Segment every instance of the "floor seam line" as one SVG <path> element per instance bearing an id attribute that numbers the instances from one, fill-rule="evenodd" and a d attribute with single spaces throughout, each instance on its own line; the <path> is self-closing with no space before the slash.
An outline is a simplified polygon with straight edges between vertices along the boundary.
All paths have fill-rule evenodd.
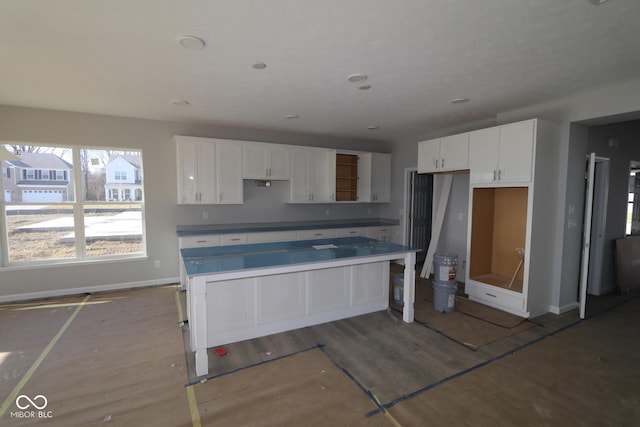
<path id="1" fill-rule="evenodd" d="M 67 320 L 45 348 L 40 354 L 36 360 L 22 378 L 5 400 L 0 408 L 0 419 L 4 415 L 9 406 L 39 367 L 44 360 L 74 319 L 85 305 L 91 295 L 87 295 Z"/>

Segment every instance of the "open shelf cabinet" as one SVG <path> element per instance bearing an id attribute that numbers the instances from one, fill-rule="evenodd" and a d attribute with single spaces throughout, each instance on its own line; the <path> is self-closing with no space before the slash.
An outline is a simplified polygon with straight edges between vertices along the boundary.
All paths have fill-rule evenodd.
<path id="1" fill-rule="evenodd" d="M 338 153 L 336 156 L 336 201 L 358 201 L 358 156 L 350 154 L 342 154 Z"/>
<path id="2" fill-rule="evenodd" d="M 473 188 L 473 199 L 469 275 L 470 279 L 516 292 L 522 293 L 523 289 L 524 267 L 521 263 L 521 254 L 524 250 L 526 243 L 527 207 L 528 193 L 528 187 L 501 187 L 497 188 Z"/>

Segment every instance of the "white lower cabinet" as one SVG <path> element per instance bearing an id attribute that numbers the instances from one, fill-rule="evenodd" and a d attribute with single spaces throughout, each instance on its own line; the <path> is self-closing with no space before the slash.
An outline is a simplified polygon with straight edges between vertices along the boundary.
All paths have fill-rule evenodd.
<path id="1" fill-rule="evenodd" d="M 325 322 L 382 310 L 388 307 L 389 295 L 389 261 L 382 261 L 357 265 L 271 275 L 206 283 L 207 327 L 207 346 L 212 347 Z"/>
<path id="2" fill-rule="evenodd" d="M 214 333 L 234 331 L 247 328 L 255 324 L 254 295 L 254 278 L 242 279 L 230 280 L 216 283 L 215 287 L 209 290 L 206 295 L 207 306 L 209 309 L 209 314 L 207 318 L 207 329 L 209 333 Z"/>
<path id="3" fill-rule="evenodd" d="M 267 276 L 256 278 L 256 295 L 257 299 L 256 310 L 257 308 L 256 319 L 258 324 L 262 324 L 285 320 L 302 316 L 305 314 L 306 289 L 304 272 L 298 272 L 271 276 Z"/>
<path id="4" fill-rule="evenodd" d="M 337 229 L 335 230 L 336 234 L 336 237 L 348 237 L 367 236 L 367 228 L 363 227 L 359 227 L 361 228 L 345 228 Z"/>
<path id="5" fill-rule="evenodd" d="M 297 232 L 297 240 L 308 240 L 321 239 L 332 238 L 336 237 L 336 229 L 317 229 L 315 230 L 301 230 Z"/>
<path id="6" fill-rule="evenodd" d="M 383 300 L 388 297 L 389 289 L 389 282 L 379 278 L 389 277 L 389 265 L 386 263 L 379 263 L 374 265 L 359 265 L 352 267 L 353 281 L 353 285 L 351 289 L 351 304 L 355 306 Z"/>
<path id="7" fill-rule="evenodd" d="M 378 240 L 392 242 L 396 240 L 396 234 L 399 228 L 396 226 L 385 226 L 383 227 L 371 227 L 367 229 L 367 235 L 365 236 Z"/>

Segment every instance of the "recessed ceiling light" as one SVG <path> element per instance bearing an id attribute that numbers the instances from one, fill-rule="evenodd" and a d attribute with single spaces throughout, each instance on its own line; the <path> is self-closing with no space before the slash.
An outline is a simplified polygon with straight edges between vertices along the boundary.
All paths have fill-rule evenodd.
<path id="1" fill-rule="evenodd" d="M 189 49 L 196 50 L 202 49 L 205 45 L 205 41 L 198 37 L 189 35 L 179 37 L 179 43 L 184 47 Z"/>
<path id="2" fill-rule="evenodd" d="M 358 87 L 359 90 L 367 90 L 371 89 L 371 85 L 363 85 Z"/>
<path id="3" fill-rule="evenodd" d="M 266 68 L 268 66 L 264 63 L 262 62 L 259 62 L 252 64 L 252 68 L 256 69 L 257 70 L 261 70 Z"/>
<path id="4" fill-rule="evenodd" d="M 467 98 L 456 98 L 452 100 L 451 99 L 451 103 L 456 104 L 468 102 L 470 100 Z"/>
<path id="5" fill-rule="evenodd" d="M 177 99 L 176 100 L 172 100 L 171 103 L 176 106 L 186 106 L 190 104 L 189 101 L 185 100 L 181 100 Z"/>
<path id="6" fill-rule="evenodd" d="M 300 116 L 296 114 L 289 114 L 285 116 L 285 119 L 296 119 L 300 118 Z"/>
<path id="7" fill-rule="evenodd" d="M 367 75 L 361 74 L 352 74 L 347 77 L 347 80 L 352 83 L 356 83 L 366 81 L 368 77 Z"/>
<path id="8" fill-rule="evenodd" d="M 599 5 L 608 1 L 609 0 L 587 0 L 591 3 L 595 5 Z"/>
<path id="9" fill-rule="evenodd" d="M 380 128 L 380 126 L 368 126 L 368 129 L 371 130 L 379 130 Z"/>

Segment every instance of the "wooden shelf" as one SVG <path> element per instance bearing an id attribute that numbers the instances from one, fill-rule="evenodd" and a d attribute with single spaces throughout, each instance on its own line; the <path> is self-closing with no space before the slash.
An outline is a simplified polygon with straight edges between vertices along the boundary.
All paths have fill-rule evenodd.
<path id="1" fill-rule="evenodd" d="M 358 197 L 357 193 L 358 181 L 358 156 L 349 154 L 336 154 L 336 201 L 357 201 Z"/>

